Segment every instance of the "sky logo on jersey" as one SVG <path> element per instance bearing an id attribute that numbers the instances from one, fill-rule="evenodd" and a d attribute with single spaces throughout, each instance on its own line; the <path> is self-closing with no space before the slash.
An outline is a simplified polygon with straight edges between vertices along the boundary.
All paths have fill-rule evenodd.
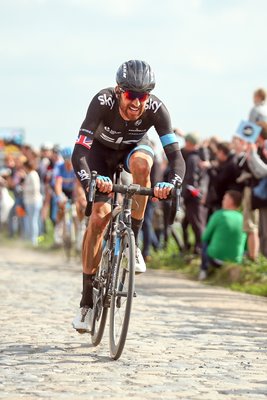
<path id="1" fill-rule="evenodd" d="M 98 99 L 101 105 L 105 105 L 109 106 L 112 111 L 112 109 L 115 103 L 115 100 L 112 99 L 112 96 L 108 96 L 105 94 L 98 96 Z"/>
<path id="2" fill-rule="evenodd" d="M 87 136 L 83 135 L 79 135 L 77 139 L 76 140 L 76 144 L 78 144 L 82 145 L 87 148 L 89 149 L 91 148 L 92 140 L 92 139 Z"/>
<path id="3" fill-rule="evenodd" d="M 90 180 L 90 174 L 88 173 L 83 169 L 77 172 L 78 176 L 79 174 L 80 181 L 89 180 Z"/>
<path id="4" fill-rule="evenodd" d="M 150 97 L 149 101 L 146 103 L 145 107 L 146 111 L 147 109 L 151 109 L 155 114 L 161 106 L 162 104 L 162 102 L 159 103 L 155 100 L 154 100 Z"/>

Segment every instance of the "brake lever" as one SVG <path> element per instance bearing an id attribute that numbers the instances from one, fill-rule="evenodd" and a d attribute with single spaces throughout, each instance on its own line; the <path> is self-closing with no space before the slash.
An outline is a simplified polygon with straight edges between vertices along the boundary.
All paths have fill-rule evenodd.
<path id="1" fill-rule="evenodd" d="M 93 203 L 94 201 L 96 189 L 96 183 L 97 173 L 96 171 L 92 171 L 90 180 L 89 189 L 87 197 L 87 204 L 85 212 L 85 214 L 88 218 L 91 215 Z"/>

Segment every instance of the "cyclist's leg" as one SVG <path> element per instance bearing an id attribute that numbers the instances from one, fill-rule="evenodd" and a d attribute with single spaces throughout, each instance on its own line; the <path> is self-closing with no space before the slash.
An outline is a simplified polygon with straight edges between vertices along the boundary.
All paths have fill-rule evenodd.
<path id="1" fill-rule="evenodd" d="M 107 194 L 97 193 L 87 228 L 84 235 L 82 249 L 83 281 L 83 287 L 82 296 L 79 313 L 73 321 L 73 327 L 80 332 L 88 332 L 90 328 L 92 315 L 91 310 L 93 303 L 93 284 L 94 276 L 96 272 L 101 258 L 102 248 L 102 241 L 105 228 L 109 222 L 111 207 L 109 203 L 109 198 Z M 114 172 L 119 161 L 118 157 L 122 157 L 122 153 L 111 149 L 107 148 L 98 142 L 94 141 L 89 151 L 86 161 L 91 171 L 96 170 L 101 175 L 108 176 L 112 179 Z"/>
<path id="2" fill-rule="evenodd" d="M 125 164 L 125 170 L 131 172 L 133 178 L 133 183 L 135 183 L 145 187 L 151 187 L 150 174 L 153 163 L 154 153 L 151 142 L 145 137 L 134 149 L 131 150 L 126 159 Z M 135 237 L 137 245 L 138 243 L 138 235 L 142 227 L 143 220 L 146 206 L 147 202 L 147 196 L 138 196 L 138 195 L 134 197 L 132 213 L 132 227 Z M 135 206 L 137 202 L 138 206 Z"/>
<path id="3" fill-rule="evenodd" d="M 98 202 L 94 204 L 87 228 L 83 239 L 82 254 L 83 273 L 93 275 L 96 273 L 101 257 L 102 244 L 104 231 L 109 221 L 111 208 L 110 203 Z"/>
<path id="4" fill-rule="evenodd" d="M 73 321 L 73 327 L 81 333 L 90 332 L 91 328 L 93 315 L 92 311 L 93 305 L 93 285 L 94 277 L 101 259 L 103 235 L 106 227 L 109 221 L 111 207 L 109 203 L 99 202 L 94 204 L 87 228 L 84 235 L 82 249 L 83 280 L 82 286 L 83 286 L 79 312 Z"/>
<path id="5" fill-rule="evenodd" d="M 63 221 L 65 209 L 65 204 L 63 203 L 60 204 L 56 203 L 56 217 L 54 229 L 54 243 L 55 247 L 63 245 L 63 228 L 64 230 Z"/>
<path id="6" fill-rule="evenodd" d="M 140 142 L 135 148 L 131 150 L 127 157 L 125 165 L 125 169 L 131 173 L 133 178 L 133 182 L 140 185 L 144 187 L 151 187 L 150 174 L 153 163 L 153 159 L 154 153 L 149 141 L 145 137 L 145 140 Z M 134 234 L 136 246 L 136 254 L 135 269 L 136 273 L 141 273 L 146 271 L 146 267 L 141 251 L 138 246 L 138 235 L 141 230 L 144 218 L 145 209 L 147 204 L 147 197 L 135 195 L 133 199 L 132 214 L 132 229 Z"/>
<path id="7" fill-rule="evenodd" d="M 96 273 L 101 257 L 103 233 L 109 221 L 111 209 L 109 194 L 97 192 L 95 198 L 95 200 L 87 229 L 84 236 L 83 243 L 82 253 L 83 269 L 83 273 L 93 275 Z M 96 170 L 99 175 L 107 176 L 112 179 L 117 166 L 123 157 L 123 152 L 113 150 L 106 147 L 96 141 L 94 141 L 91 148 L 88 152 L 88 156 L 86 161 L 91 171 Z"/>

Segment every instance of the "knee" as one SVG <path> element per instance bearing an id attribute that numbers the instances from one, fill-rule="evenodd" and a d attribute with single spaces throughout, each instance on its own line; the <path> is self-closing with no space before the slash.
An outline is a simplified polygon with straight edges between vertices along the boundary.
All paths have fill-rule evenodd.
<path id="1" fill-rule="evenodd" d="M 150 176 L 151 167 L 150 166 L 148 161 L 144 159 L 139 159 L 137 158 L 132 162 L 131 167 L 131 172 L 133 176 L 137 176 L 141 178 L 146 178 Z"/>
<path id="2" fill-rule="evenodd" d="M 90 217 L 89 227 L 90 227 L 93 233 L 97 235 L 101 234 L 104 230 L 106 225 L 105 220 L 99 213 L 93 212 Z"/>
<path id="3" fill-rule="evenodd" d="M 95 203 L 91 216 L 90 216 L 88 229 L 90 229 L 94 235 L 101 235 L 105 229 L 109 221 L 110 217 L 110 205 L 105 204 L 107 205 L 102 206 Z"/>

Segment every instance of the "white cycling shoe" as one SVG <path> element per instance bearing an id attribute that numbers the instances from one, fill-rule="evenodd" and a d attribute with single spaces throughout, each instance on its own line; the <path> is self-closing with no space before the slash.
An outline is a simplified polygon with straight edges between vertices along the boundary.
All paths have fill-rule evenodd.
<path id="1" fill-rule="evenodd" d="M 146 272 L 146 264 L 143 257 L 140 249 L 136 246 L 135 264 L 135 274 L 140 274 Z M 125 253 L 125 257 L 128 257 L 128 249 L 127 247 L 124 253 Z M 126 263 L 125 268 L 127 271 L 128 269 L 128 263 Z"/>
<path id="2" fill-rule="evenodd" d="M 138 274 L 146 272 L 146 264 L 144 260 L 143 256 L 140 249 L 137 246 L 136 248 L 135 266 L 135 273 Z"/>
<path id="3" fill-rule="evenodd" d="M 91 308 L 85 307 L 81 307 L 78 313 L 74 319 L 73 318 L 72 325 L 74 329 L 75 329 L 80 333 L 90 333 L 91 331 L 92 322 L 93 316 L 93 311 Z"/>

